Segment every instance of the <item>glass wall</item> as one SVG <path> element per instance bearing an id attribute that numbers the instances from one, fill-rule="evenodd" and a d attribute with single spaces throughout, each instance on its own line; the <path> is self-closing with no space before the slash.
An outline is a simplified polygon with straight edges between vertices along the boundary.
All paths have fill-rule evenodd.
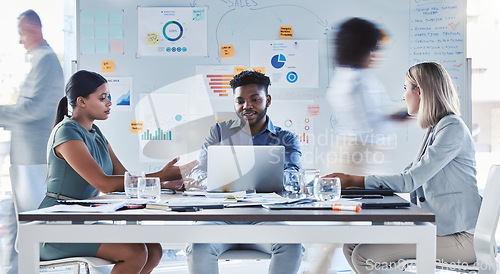
<path id="1" fill-rule="evenodd" d="M 472 132 L 476 145 L 476 156 L 478 172 L 477 176 L 479 188 L 484 188 L 489 168 L 493 164 L 500 164 L 500 93 L 498 89 L 500 72 L 500 53 L 498 49 L 500 45 L 500 0 L 469 0 L 467 11 L 467 57 L 472 59 Z M 0 14 L 2 25 L 0 29 L 0 36 L 3 40 L 0 44 L 0 104 L 10 104 L 15 103 L 19 90 L 30 68 L 25 49 L 19 43 L 19 37 L 17 27 L 17 15 L 28 9 L 34 9 L 40 16 L 42 21 L 44 37 L 53 48 L 61 61 L 66 79 L 72 74 L 71 61 L 76 59 L 75 0 L 53 0 L 47 1 L 31 0 L 21 1 L 4 1 Z M 10 181 L 8 175 L 9 160 L 8 155 L 9 132 L 0 129 L 0 209 L 5 207 L 10 197 Z M 0 214 L 0 244 L 1 246 L 2 228 L 6 216 Z M 9 212 L 7 209 L 0 212 Z"/>
<path id="2" fill-rule="evenodd" d="M 500 163 L 500 93 L 497 89 L 498 85 L 497 79 L 500 74 L 500 68 L 498 65 L 500 61 L 500 54 L 498 50 L 500 43 L 500 2 L 495 0 L 469 0 L 467 12 L 468 19 L 467 34 L 467 56 L 472 59 L 472 110 L 473 132 L 477 152 L 476 157 L 478 168 L 478 175 L 477 177 L 480 188 L 484 187 L 489 169 L 490 165 Z"/>
<path id="3" fill-rule="evenodd" d="M 18 98 L 19 91 L 30 68 L 29 58 L 23 45 L 19 44 L 19 37 L 17 23 L 17 17 L 26 10 L 31 9 L 35 10 L 41 18 L 44 37 L 57 54 L 62 66 L 65 62 L 66 52 L 72 52 L 65 48 L 65 32 L 71 32 L 71 25 L 66 24 L 65 7 L 72 5 L 72 13 L 74 19 L 74 1 L 68 0 L 51 0 L 49 5 L 47 1 L 28 0 L 21 1 L 8 1 L 3 4 L 4 8 L 0 9 L 0 18 L 2 18 L 2 26 L 0 29 L 0 37 L 2 37 L 2 43 L 0 43 L 0 104 L 14 104 Z M 10 139 L 10 133 L 0 128 L 0 198 L 9 193 L 10 193 L 10 181 L 8 177 L 8 168 L 10 164 L 8 157 L 9 152 L 8 143 Z M 74 33 L 72 35 L 76 37 Z"/>

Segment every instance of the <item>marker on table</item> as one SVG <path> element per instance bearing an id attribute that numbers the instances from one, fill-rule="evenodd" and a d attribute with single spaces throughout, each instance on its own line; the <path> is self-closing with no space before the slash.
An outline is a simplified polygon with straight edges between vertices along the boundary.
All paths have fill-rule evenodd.
<path id="1" fill-rule="evenodd" d="M 335 211 L 352 211 L 359 212 L 361 210 L 361 206 L 359 205 L 350 205 L 334 204 L 332 208 Z"/>

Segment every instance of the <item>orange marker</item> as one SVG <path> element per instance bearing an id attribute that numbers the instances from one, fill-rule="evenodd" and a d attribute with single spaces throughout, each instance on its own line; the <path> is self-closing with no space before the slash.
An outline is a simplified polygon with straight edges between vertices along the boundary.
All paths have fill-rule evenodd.
<path id="1" fill-rule="evenodd" d="M 361 210 L 361 206 L 359 205 L 350 205 L 334 204 L 332 208 L 335 211 L 352 211 L 359 212 Z"/>

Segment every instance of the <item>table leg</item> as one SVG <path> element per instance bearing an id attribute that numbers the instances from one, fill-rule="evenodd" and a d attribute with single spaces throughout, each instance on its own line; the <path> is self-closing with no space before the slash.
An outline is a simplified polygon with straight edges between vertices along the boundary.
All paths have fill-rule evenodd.
<path id="1" fill-rule="evenodd" d="M 32 273 L 39 273 L 39 257 L 40 259 L 39 250 L 39 244 L 32 235 L 36 235 L 37 232 L 31 228 L 35 228 L 29 224 L 20 224 L 19 228 L 18 243 L 18 248 L 19 252 L 18 259 L 19 273 L 27 274 Z"/>
<path id="2" fill-rule="evenodd" d="M 427 225 L 426 225 L 429 229 L 425 230 L 424 236 L 419 238 L 419 240 L 416 245 L 416 252 L 417 268 L 419 273 L 435 273 L 436 248 L 436 232 L 435 226 Z"/>

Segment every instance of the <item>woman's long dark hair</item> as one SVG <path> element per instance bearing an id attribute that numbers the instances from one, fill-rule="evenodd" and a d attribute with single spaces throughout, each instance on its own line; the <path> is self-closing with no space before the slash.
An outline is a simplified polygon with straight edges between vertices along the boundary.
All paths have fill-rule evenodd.
<path id="1" fill-rule="evenodd" d="M 105 78 L 98 73 L 84 70 L 80 70 L 71 76 L 65 88 L 65 92 L 66 96 L 60 99 L 57 108 L 56 116 L 54 124 L 54 127 L 63 120 L 65 116 L 69 116 L 68 111 L 68 101 L 70 106 L 74 109 L 76 105 L 76 101 L 78 97 L 88 98 L 88 96 L 96 91 L 98 87 L 107 82 Z"/>

